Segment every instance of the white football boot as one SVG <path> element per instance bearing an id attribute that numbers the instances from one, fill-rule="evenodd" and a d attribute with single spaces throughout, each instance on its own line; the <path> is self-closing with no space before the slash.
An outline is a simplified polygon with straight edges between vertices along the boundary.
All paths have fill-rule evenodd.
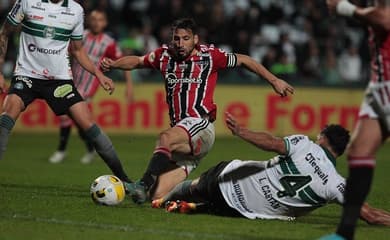
<path id="1" fill-rule="evenodd" d="M 80 160 L 81 163 L 84 164 L 90 164 L 93 160 L 95 158 L 96 152 L 94 151 L 90 152 L 87 152 Z"/>
<path id="2" fill-rule="evenodd" d="M 51 156 L 50 155 L 49 162 L 54 164 L 59 163 L 63 161 L 66 155 L 66 152 L 62 151 L 58 151 L 54 152 Z"/>

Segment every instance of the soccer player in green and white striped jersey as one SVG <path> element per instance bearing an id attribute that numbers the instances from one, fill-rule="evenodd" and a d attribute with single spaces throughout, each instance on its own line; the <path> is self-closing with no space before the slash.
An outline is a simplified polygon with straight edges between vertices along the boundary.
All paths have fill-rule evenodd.
<path id="1" fill-rule="evenodd" d="M 14 73 L 8 93 L 3 103 L 3 111 L 0 117 L 0 160 L 5 150 L 10 132 L 21 112 L 32 102 L 36 99 L 44 99 L 55 113 L 57 115 L 68 114 L 84 132 L 98 153 L 117 177 L 126 182 L 130 181 L 123 168 L 110 139 L 105 135 L 93 121 L 89 112 L 87 105 L 75 87 L 72 78 L 72 74 L 69 61 L 69 53 L 88 71 L 97 77 L 103 88 L 111 94 L 114 89 L 113 81 L 97 69 L 87 55 L 82 46 L 83 24 L 84 13 L 82 7 L 73 0 L 17 0 L 8 15 L 0 30 L 0 70 L 5 57 L 9 35 L 18 25 L 22 26 L 20 36 L 19 52 Z M 0 72 L 0 90 L 5 92 L 5 82 L 3 76 Z"/>
<path id="2" fill-rule="evenodd" d="M 278 153 L 279 155 L 267 161 L 237 160 L 222 162 L 206 171 L 196 180 L 183 182 L 175 187 L 172 191 L 161 199 L 153 201 L 152 207 L 160 207 L 166 203 L 167 211 L 189 212 L 199 210 L 207 211 L 218 215 L 239 216 L 251 219 L 270 219 L 291 220 L 310 212 L 329 203 L 337 203 L 342 204 L 344 200 L 345 179 L 336 172 L 336 158 L 343 153 L 350 137 L 348 131 L 339 125 L 330 125 L 324 128 L 318 136 L 316 142 L 311 141 L 306 135 L 295 135 L 279 138 L 265 132 L 254 132 L 239 125 L 231 115 L 227 113 L 226 120 L 228 128 L 237 136 L 261 149 Z M 390 226 L 390 213 L 364 205 L 361 216 L 366 221 Z M 378 217 L 383 217 L 378 223 Z M 372 217 L 378 213 L 377 217 Z M 182 200 L 178 202 L 174 200 Z"/>

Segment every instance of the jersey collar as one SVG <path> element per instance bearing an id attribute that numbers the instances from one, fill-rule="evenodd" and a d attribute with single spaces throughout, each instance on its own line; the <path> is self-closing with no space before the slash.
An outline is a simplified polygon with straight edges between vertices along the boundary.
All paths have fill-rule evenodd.
<path id="1" fill-rule="evenodd" d="M 324 151 L 326 154 L 328 158 L 335 167 L 336 167 L 336 158 L 332 155 L 330 151 L 324 147 L 321 146 Z"/>
<path id="2" fill-rule="evenodd" d="M 64 7 L 68 7 L 68 0 L 63 0 L 63 2 L 61 6 Z M 48 0 L 42 0 L 42 2 L 47 3 L 50 1 Z"/>

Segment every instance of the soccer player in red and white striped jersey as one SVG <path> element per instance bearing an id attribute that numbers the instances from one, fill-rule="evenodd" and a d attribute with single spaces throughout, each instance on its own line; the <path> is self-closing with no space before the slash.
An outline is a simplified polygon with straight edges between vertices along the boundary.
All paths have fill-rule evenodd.
<path id="1" fill-rule="evenodd" d="M 349 168 L 349 176 L 347 180 L 347 184 L 342 218 L 337 230 L 337 234 L 328 235 L 320 239 L 328 240 L 347 239 L 349 240 L 354 238 L 354 234 L 361 207 L 369 192 L 373 176 L 373 171 L 376 163 L 375 154 L 384 141 L 389 137 L 390 131 L 390 0 L 382 0 L 368 1 L 367 7 L 361 7 L 353 4 L 345 0 L 327 0 L 329 10 L 343 16 L 355 18 L 360 21 L 369 28 L 369 45 L 371 56 L 371 73 L 369 85 L 366 90 L 366 94 L 360 109 L 358 122 L 353 134 L 347 153 Z"/>
<path id="2" fill-rule="evenodd" d="M 146 192 L 150 191 L 151 199 L 160 198 L 172 189 L 175 185 L 184 180 L 191 171 L 196 168 L 200 161 L 210 150 L 214 142 L 215 135 L 213 123 L 216 117 L 217 108 L 213 98 L 218 76 L 218 70 L 242 66 L 255 73 L 269 82 L 277 94 L 283 97 L 293 92 L 293 88 L 284 81 L 275 76 L 254 60 L 248 56 L 234 53 L 227 53 L 222 50 L 211 45 L 199 45 L 196 23 L 191 19 L 178 19 L 172 26 L 172 42 L 168 46 L 164 46 L 143 56 L 127 56 L 114 61 L 105 57 L 101 63 L 103 70 L 108 70 L 112 68 L 117 68 L 125 70 L 131 70 L 137 68 L 151 68 L 159 70 L 165 79 L 166 99 L 169 108 L 169 114 L 171 122 L 171 128 L 161 132 L 148 167 L 141 180 L 134 184 L 125 184 L 135 202 L 141 203 L 146 201 Z"/>
<path id="3" fill-rule="evenodd" d="M 122 57 L 122 53 L 115 40 L 103 31 L 107 25 L 107 17 L 105 12 L 101 10 L 93 10 L 88 17 L 88 21 L 89 29 L 84 30 L 83 39 L 83 46 L 89 57 L 94 64 L 98 65 L 102 58 L 106 57 L 116 59 Z M 71 66 L 74 83 L 81 96 L 89 103 L 97 91 L 99 86 L 99 81 L 91 74 L 87 71 L 74 59 Z M 62 162 L 66 155 L 66 148 L 70 135 L 72 124 L 72 120 L 66 115 L 62 115 L 60 118 L 60 140 L 57 149 L 49 159 L 50 163 L 57 163 Z M 79 130 L 79 134 L 85 143 L 88 152 L 81 158 L 81 162 L 85 164 L 90 163 L 94 157 L 94 148 L 86 139 L 83 132 Z M 132 97 L 132 84 L 130 72 L 126 71 L 124 74 L 127 84 L 126 94 L 128 103 L 130 102 Z"/>

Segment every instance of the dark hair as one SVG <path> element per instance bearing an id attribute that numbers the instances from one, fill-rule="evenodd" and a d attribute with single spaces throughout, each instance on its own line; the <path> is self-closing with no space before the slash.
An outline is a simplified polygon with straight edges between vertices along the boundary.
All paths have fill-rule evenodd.
<path id="1" fill-rule="evenodd" d="M 171 24 L 171 29 L 173 33 L 176 29 L 182 29 L 191 30 L 194 35 L 197 34 L 198 28 L 198 27 L 194 19 L 190 18 L 180 18 L 173 22 L 172 26 Z"/>
<path id="2" fill-rule="evenodd" d="M 335 124 L 331 124 L 324 127 L 320 134 L 326 136 L 333 151 L 340 156 L 344 153 L 346 147 L 350 139 L 350 136 L 349 131 L 344 128 L 340 125 Z"/>

